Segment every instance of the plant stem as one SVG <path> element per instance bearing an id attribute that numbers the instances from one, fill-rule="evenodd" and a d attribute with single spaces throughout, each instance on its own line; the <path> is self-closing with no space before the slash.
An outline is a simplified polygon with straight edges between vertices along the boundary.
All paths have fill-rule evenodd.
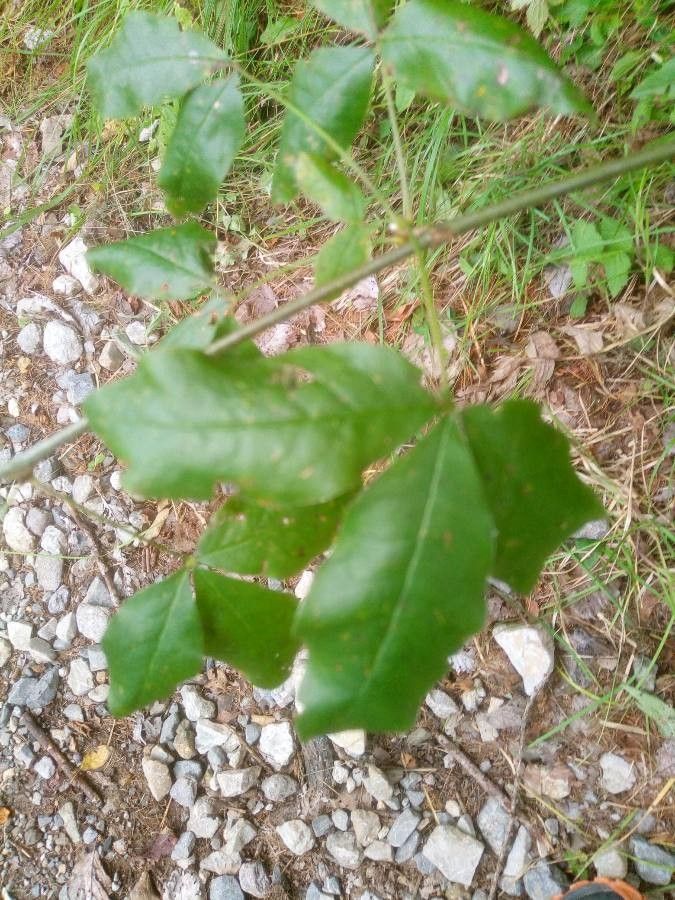
<path id="1" fill-rule="evenodd" d="M 391 85 L 391 79 L 382 62 L 381 76 L 383 88 L 392 135 L 401 193 L 403 216 L 408 222 L 412 224 L 413 211 L 405 157 Z"/>
<path id="2" fill-rule="evenodd" d="M 432 372 L 434 367 L 434 362 L 439 366 L 439 384 L 442 395 L 446 393 L 449 389 L 447 373 L 448 361 L 448 355 L 443 340 L 443 334 L 435 302 L 434 294 L 427 266 L 427 255 L 421 248 L 415 255 L 420 283 L 426 323 L 429 329 L 430 338 L 434 357 L 432 364 Z"/>
<path id="3" fill-rule="evenodd" d="M 528 208 L 536 207 L 552 199 L 608 180 L 634 170 L 664 162 L 675 157 L 675 138 L 653 143 L 637 153 L 611 161 L 539 187 L 517 193 L 502 202 L 459 216 L 451 220 L 415 230 L 413 239 L 385 253 L 354 270 L 285 304 L 266 315 L 211 344 L 206 352 L 211 355 L 225 351 L 315 304 L 328 301 L 361 280 L 403 260 L 423 249 L 434 247 L 450 241 L 455 236 L 480 227 Z M 87 419 L 83 418 L 79 422 L 52 435 L 0 466 L 0 480 L 11 480 L 21 475 L 61 446 L 82 434 L 88 427 Z"/>

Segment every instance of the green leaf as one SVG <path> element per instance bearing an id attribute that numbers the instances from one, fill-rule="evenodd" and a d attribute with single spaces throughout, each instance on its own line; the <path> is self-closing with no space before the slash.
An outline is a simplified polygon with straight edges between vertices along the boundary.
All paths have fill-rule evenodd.
<path id="1" fill-rule="evenodd" d="M 300 153 L 297 158 L 295 166 L 295 174 L 298 185 L 305 196 L 319 206 L 327 217 L 337 221 L 362 223 L 365 215 L 366 201 L 359 187 L 341 172 L 319 156 L 305 153 Z"/>
<path id="2" fill-rule="evenodd" d="M 291 595 L 266 589 L 257 584 L 226 577 L 197 568 L 194 573 L 196 599 L 204 634 L 206 653 L 237 668 L 255 685 L 268 688 L 275 687 L 287 678 L 299 646 L 291 630 L 297 603 Z"/>
<path id="3" fill-rule="evenodd" d="M 361 126 L 367 110 L 374 64 L 374 53 L 366 47 L 319 47 L 308 59 L 297 63 L 289 93 L 289 101 L 292 106 L 286 113 L 281 135 L 279 152 L 272 187 L 272 200 L 276 203 L 291 202 L 298 192 L 295 176 L 295 164 L 299 153 L 306 152 L 320 155 L 331 161 L 337 155 L 316 129 L 324 131 L 343 148 L 348 149 Z"/>
<path id="4" fill-rule="evenodd" d="M 346 504 L 352 498 L 350 494 L 319 505 L 274 507 L 235 496 L 229 499 L 212 518 L 198 545 L 197 556 L 200 562 L 208 566 L 244 575 L 260 575 L 284 580 L 302 570 L 307 563 L 330 545 Z"/>
<path id="5" fill-rule="evenodd" d="M 657 69 L 644 78 L 635 88 L 630 95 L 631 99 L 640 100 L 667 95 L 671 97 L 675 96 L 675 56 L 673 56 Z"/>
<path id="6" fill-rule="evenodd" d="M 117 455 L 131 464 L 124 483 L 135 493 L 161 497 L 207 499 L 217 481 L 234 481 L 245 494 L 285 504 L 299 505 L 326 502 L 359 486 L 362 469 L 374 460 L 392 452 L 431 416 L 437 407 L 434 398 L 420 386 L 420 373 L 395 351 L 381 346 L 352 343 L 297 349 L 277 357 L 248 361 L 243 367 L 235 354 L 210 357 L 195 351 L 158 349 L 143 356 L 133 376 L 102 388 L 85 400 L 86 413 L 92 426 Z"/>
<path id="7" fill-rule="evenodd" d="M 624 685 L 623 689 L 633 698 L 644 715 L 653 720 L 660 733 L 667 738 L 675 738 L 675 710 L 672 705 L 665 702 L 655 695 L 648 693 L 630 685 Z"/>
<path id="8" fill-rule="evenodd" d="M 121 241 L 93 248 L 86 253 L 89 264 L 95 271 L 103 273 L 119 283 L 128 293 L 151 299 L 162 300 L 190 299 L 211 288 L 213 279 L 213 257 L 217 241 L 212 233 L 193 222 L 172 227 L 160 229 Z"/>
<path id="9" fill-rule="evenodd" d="M 628 254 L 621 252 L 613 252 L 604 254 L 601 261 L 603 265 L 609 293 L 612 298 L 616 297 L 627 284 L 632 266 L 632 259 Z"/>
<path id="10" fill-rule="evenodd" d="M 107 703 L 114 716 L 124 716 L 156 700 L 165 699 L 181 681 L 193 676 L 200 670 L 204 651 L 202 630 L 187 571 L 182 571 L 141 591 L 125 602 L 110 621 L 102 643 L 108 663 L 110 675 L 110 691 Z"/>
<path id="11" fill-rule="evenodd" d="M 326 16 L 349 30 L 362 33 L 371 40 L 376 39 L 379 29 L 385 25 L 394 5 L 394 0 L 312 0 L 314 6 Z"/>
<path id="12" fill-rule="evenodd" d="M 508 402 L 493 410 L 482 404 L 463 410 L 464 428 L 480 473 L 498 531 L 497 554 L 492 574 L 523 594 L 533 588 L 545 561 L 561 542 L 588 521 L 602 517 L 605 511 L 590 489 L 579 480 L 570 462 L 568 442 L 562 434 L 541 420 L 538 407 L 534 402 L 517 400 Z"/>
<path id="13" fill-rule="evenodd" d="M 96 54 L 88 63 L 88 84 L 96 107 L 104 118 L 123 118 L 137 115 L 143 107 L 157 104 L 166 98 L 179 96 L 193 88 L 223 65 L 227 57 L 218 47 L 205 37 L 195 32 L 180 30 L 175 19 L 134 10 L 126 15 L 121 29 L 115 36 L 109 48 Z"/>
<path id="14" fill-rule="evenodd" d="M 231 309 L 228 300 L 220 295 L 213 295 L 196 311 L 173 326 L 162 339 L 159 345 L 162 349 L 175 348 L 204 350 L 216 339 L 236 331 L 240 326 L 234 318 L 225 314 Z M 252 341 L 245 341 L 229 352 L 237 352 L 243 359 L 260 357 L 261 353 Z"/>
<path id="15" fill-rule="evenodd" d="M 205 205 L 216 197 L 220 186 L 231 166 L 243 140 L 245 129 L 244 106 L 237 75 L 198 87 L 187 96 L 180 109 L 175 129 L 169 142 L 157 182 L 167 196 L 167 207 L 173 215 L 179 217 L 189 213 L 199 213 Z"/>
<path id="16" fill-rule="evenodd" d="M 569 310 L 570 317 L 575 318 L 579 318 L 584 316 L 586 312 L 588 304 L 588 296 L 579 293 L 573 300 Z"/>
<path id="17" fill-rule="evenodd" d="M 322 286 L 366 263 L 370 259 L 371 247 L 368 229 L 364 225 L 350 224 L 337 233 L 324 244 L 316 258 L 315 265 L 315 281 L 317 286 Z"/>
<path id="18" fill-rule="evenodd" d="M 622 223 L 615 219 L 610 217 L 604 217 L 600 220 L 599 227 L 599 231 L 604 243 L 604 250 L 619 251 L 626 254 L 632 254 L 634 246 L 634 240 L 633 235 L 629 229 Z"/>
<path id="19" fill-rule="evenodd" d="M 374 481 L 349 507 L 331 556 L 318 571 L 308 597 L 299 607 L 296 622 L 297 634 L 309 650 L 308 668 L 300 687 L 299 701 L 304 710 L 297 724 L 303 739 L 328 731 L 358 728 L 374 731 L 407 729 L 414 723 L 419 703 L 431 685 L 447 670 L 447 656 L 484 623 L 484 585 L 492 563 L 494 527 L 476 466 L 454 419 L 446 418 L 411 450 Z"/>
<path id="20" fill-rule="evenodd" d="M 536 41 L 527 32 L 508 20 L 464 3 L 447 0 L 410 0 L 398 9 L 381 39 L 383 59 L 393 67 L 398 77 L 415 91 L 451 104 L 470 115 L 501 121 L 520 115 L 536 107 L 547 108 L 558 114 L 583 113 L 592 115 L 592 109 L 581 93 L 558 68 Z"/>
<path id="21" fill-rule="evenodd" d="M 588 284 L 589 263 L 588 259 L 581 257 L 573 257 L 569 262 L 570 269 L 574 285 L 577 290 L 581 290 Z"/>

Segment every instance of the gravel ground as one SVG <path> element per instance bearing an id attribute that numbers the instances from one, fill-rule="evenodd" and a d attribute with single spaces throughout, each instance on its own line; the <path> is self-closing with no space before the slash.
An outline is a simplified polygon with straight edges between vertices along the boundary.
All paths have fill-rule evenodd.
<path id="1" fill-rule="evenodd" d="M 568 882 L 578 860 L 598 851 L 586 873 L 622 877 L 655 892 L 671 881 L 675 858 L 664 845 L 673 820 L 666 789 L 675 772 L 675 739 L 645 732 L 642 719 L 616 725 L 582 712 L 588 701 L 560 677 L 548 620 L 529 625 L 514 618 L 509 593 L 497 584 L 489 597 L 490 623 L 482 635 L 449 660 L 448 676 L 429 694 L 412 733 L 382 737 L 350 731 L 301 746 L 293 730 L 294 696 L 302 659 L 289 682 L 272 692 L 254 689 L 224 665 L 210 661 L 201 676 L 166 701 L 121 722 L 107 714 L 107 670 L 99 640 L 120 600 L 170 571 L 174 560 L 162 548 L 189 549 L 209 510 L 200 506 L 145 503 L 121 491 L 119 463 L 89 435 L 36 467 L 33 479 L 0 489 L 4 507 L 0 561 L 0 814 L 2 841 L 0 876 L 4 898 L 56 897 L 60 900 L 107 897 L 232 900 L 243 897 L 358 898 L 486 898 L 500 858 L 499 896 L 550 898 Z M 0 242 L 0 414 L 3 460 L 78 417 L 81 402 L 94 387 L 133 369 L 133 352 L 147 348 L 153 311 L 91 275 L 81 255 L 95 226 L 74 235 L 70 215 L 47 213 Z M 607 591 L 596 591 L 576 607 L 570 637 L 581 683 L 586 671 L 610 685 L 614 673 L 646 665 L 639 653 L 604 641 L 594 623 L 607 612 Z M 21 153 L 21 133 L 9 129 L 3 133 L 5 166 Z M 265 352 L 280 352 L 293 336 L 287 328 L 266 338 Z M 510 795 L 520 760 L 522 777 L 513 822 Z M 312 579 L 309 569 L 293 588 L 302 597 Z M 659 673 L 651 670 L 642 685 L 648 691 Z M 605 523 L 596 523 L 591 537 L 604 534 Z"/>

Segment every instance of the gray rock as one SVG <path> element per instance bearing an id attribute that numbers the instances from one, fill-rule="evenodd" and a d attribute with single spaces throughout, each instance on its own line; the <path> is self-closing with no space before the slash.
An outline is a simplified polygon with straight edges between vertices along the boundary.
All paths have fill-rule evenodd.
<path id="1" fill-rule="evenodd" d="M 33 637 L 29 643 L 27 649 L 33 659 L 39 662 L 53 662 L 56 658 L 56 654 L 47 641 L 39 637 Z"/>
<path id="2" fill-rule="evenodd" d="M 552 897 L 565 891 L 569 884 L 565 875 L 558 867 L 542 861 L 527 870 L 523 878 L 523 886 L 528 897 L 532 900 L 551 900 Z"/>
<path id="3" fill-rule="evenodd" d="M 351 819 L 352 825 L 358 844 L 363 847 L 367 846 L 377 839 L 381 826 L 380 820 L 377 814 L 373 811 L 361 809 L 354 809 L 351 813 Z"/>
<path id="4" fill-rule="evenodd" d="M 244 734 L 246 743 L 250 746 L 254 745 L 259 739 L 261 732 L 261 726 L 255 722 L 251 722 L 246 725 Z"/>
<path id="5" fill-rule="evenodd" d="M 4 538 L 9 548 L 19 553 L 29 554 L 33 551 L 35 544 L 35 538 L 30 532 L 24 524 L 25 512 L 18 507 L 11 507 L 6 513 L 2 525 Z"/>
<path id="6" fill-rule="evenodd" d="M 46 591 L 53 592 L 57 590 L 61 583 L 64 563 L 62 558 L 57 556 L 38 555 L 35 560 L 35 570 L 38 583 L 41 588 Z"/>
<path id="7" fill-rule="evenodd" d="M 193 778 L 185 776 L 180 776 L 174 783 L 171 788 L 170 793 L 171 798 L 177 803 L 185 808 L 190 809 L 194 804 L 196 799 L 198 786 L 197 781 Z"/>
<path id="8" fill-rule="evenodd" d="M 46 511 L 37 507 L 32 507 L 27 510 L 25 521 L 26 526 L 31 533 L 38 537 L 42 536 L 47 526 L 50 524 L 51 518 L 50 514 Z"/>
<path id="9" fill-rule="evenodd" d="M 48 780 L 52 778 L 56 771 L 56 765 L 50 756 L 44 756 L 35 764 L 34 769 L 35 772 L 41 779 Z"/>
<path id="10" fill-rule="evenodd" d="M 240 796 L 244 794 L 256 785 L 261 771 L 259 766 L 221 772 L 216 776 L 221 795 L 226 798 Z"/>
<path id="11" fill-rule="evenodd" d="M 630 847 L 634 862 L 635 869 L 642 879 L 650 884 L 661 885 L 669 885 L 675 868 L 675 855 L 637 835 L 633 835 L 630 840 Z"/>
<path id="12" fill-rule="evenodd" d="M 587 523 L 573 535 L 573 539 L 583 539 L 587 540 L 598 541 L 605 537 L 609 531 L 609 525 L 608 521 L 604 519 L 594 520 Z"/>
<path id="13" fill-rule="evenodd" d="M 401 847 L 415 831 L 421 817 L 408 808 L 401 813 L 395 820 L 391 827 L 387 838 L 390 844 L 396 848 Z"/>
<path id="14" fill-rule="evenodd" d="M 14 748 L 14 757 L 17 763 L 26 769 L 30 769 L 35 761 L 35 754 L 31 748 L 31 747 L 26 744 L 20 744 Z"/>
<path id="15" fill-rule="evenodd" d="M 7 698 L 8 705 L 25 706 L 30 709 L 35 709 L 45 707 L 55 698 L 59 682 L 58 668 L 52 666 L 39 678 L 27 676 L 19 679 L 12 687 Z"/>
<path id="16" fill-rule="evenodd" d="M 104 671 L 108 668 L 106 655 L 100 646 L 87 647 L 87 655 L 90 671 L 95 672 Z"/>
<path id="17" fill-rule="evenodd" d="M 554 647 L 552 637 L 541 627 L 517 624 L 519 625 L 497 625 L 493 630 L 493 637 L 506 654 L 513 666 L 522 678 L 525 692 L 530 696 L 538 692 L 547 680 L 553 670 L 554 662 Z"/>
<path id="18" fill-rule="evenodd" d="M 283 842 L 290 852 L 297 856 L 301 856 L 308 852 L 314 847 L 315 841 L 311 829 L 301 819 L 295 819 L 283 823 L 275 829 Z"/>
<path id="19" fill-rule="evenodd" d="M 632 788 L 636 781 L 636 775 L 633 763 L 614 753 L 608 752 L 602 755 L 600 759 L 600 764 L 602 771 L 601 785 L 608 793 L 615 794 L 621 793 Z"/>
<path id="20" fill-rule="evenodd" d="M 191 810 L 187 825 L 188 829 L 192 831 L 197 838 L 211 839 L 217 831 L 220 825 L 220 819 L 215 815 L 212 801 L 207 797 L 199 797 Z"/>
<path id="21" fill-rule="evenodd" d="M 196 760 L 190 760 L 180 759 L 173 765 L 173 771 L 176 778 L 184 777 L 188 777 L 198 781 L 202 778 L 203 772 L 203 767 L 200 761 Z"/>
<path id="22" fill-rule="evenodd" d="M 70 644 L 77 634 L 76 619 L 74 613 L 67 613 L 56 623 L 56 637 L 64 643 L 66 644 Z"/>
<path id="23" fill-rule="evenodd" d="M 319 838 L 325 836 L 333 827 L 331 818 L 327 815 L 324 814 L 319 816 L 312 820 L 312 829 L 316 837 Z"/>
<path id="24" fill-rule="evenodd" d="M 477 817 L 477 823 L 482 835 L 495 854 L 500 854 L 506 840 L 510 819 L 509 813 L 496 798 L 490 796 L 481 809 Z"/>
<path id="25" fill-rule="evenodd" d="M 460 712 L 459 708 L 455 702 L 448 694 L 438 689 L 433 689 L 427 696 L 425 700 L 426 704 L 437 717 L 442 720 L 446 720 L 452 716 Z"/>
<path id="26" fill-rule="evenodd" d="M 111 372 L 115 372 L 120 368 L 124 361 L 124 356 L 117 346 L 113 341 L 108 341 L 103 347 L 99 357 L 99 363 L 101 367 Z"/>
<path id="27" fill-rule="evenodd" d="M 90 496 L 94 487 L 94 480 L 92 476 L 88 474 L 75 476 L 72 486 L 72 497 L 75 503 L 83 505 Z"/>
<path id="28" fill-rule="evenodd" d="M 349 827 L 349 813 L 343 809 L 336 809 L 331 815 L 332 820 L 336 828 L 337 828 L 341 831 L 346 831 Z"/>
<path id="29" fill-rule="evenodd" d="M 93 579 L 88 588 L 84 598 L 84 604 L 99 606 L 110 609 L 114 608 L 115 605 L 103 580 L 98 576 Z"/>
<path id="30" fill-rule="evenodd" d="M 195 746 L 199 753 L 205 754 L 215 747 L 223 747 L 228 754 L 237 751 L 241 745 L 241 741 L 235 730 L 230 725 L 213 722 L 206 718 L 201 718 L 196 721 Z"/>
<path id="31" fill-rule="evenodd" d="M 451 825 L 438 825 L 432 832 L 423 849 L 423 855 L 450 881 L 467 887 L 471 885 L 476 870 L 484 851 L 484 847 L 481 842 Z"/>
<path id="32" fill-rule="evenodd" d="M 311 882 L 307 888 L 305 895 L 305 900 L 332 900 L 333 895 L 325 893 L 322 891 L 316 882 Z"/>
<path id="33" fill-rule="evenodd" d="M 101 643 L 108 624 L 109 614 L 107 610 L 103 607 L 85 602 L 79 605 L 76 611 L 76 621 L 79 632 L 85 637 L 96 643 Z"/>
<path id="34" fill-rule="evenodd" d="M 58 814 L 62 820 L 64 829 L 67 835 L 73 844 L 77 844 L 81 843 L 81 836 L 78 827 L 74 811 L 73 802 L 67 801 L 61 805 L 58 810 Z"/>
<path id="35" fill-rule="evenodd" d="M 260 861 L 253 862 L 244 862 L 241 867 L 238 874 L 240 886 L 244 892 L 256 898 L 264 898 L 271 887 L 271 881 Z"/>
<path id="36" fill-rule="evenodd" d="M 45 326 L 43 338 L 43 345 L 46 355 L 54 362 L 60 365 L 69 365 L 80 359 L 83 351 L 82 344 L 76 332 L 69 326 L 55 320 L 51 320 Z"/>
<path id="37" fill-rule="evenodd" d="M 190 831 L 185 831 L 180 837 L 174 846 L 171 855 L 171 859 L 175 861 L 186 860 L 190 858 L 196 842 L 195 835 Z"/>
<path id="38" fill-rule="evenodd" d="M 179 756 L 184 760 L 190 760 L 196 755 L 195 740 L 195 733 L 189 720 L 183 720 L 178 724 L 173 741 L 174 747 Z M 164 725 L 162 730 L 164 731 Z"/>
<path id="39" fill-rule="evenodd" d="M 405 842 L 405 843 L 396 849 L 395 860 L 397 864 L 402 864 L 413 858 L 417 852 L 420 841 L 420 837 L 419 832 L 415 831 L 409 837 Z"/>
<path id="40" fill-rule="evenodd" d="M 628 868 L 626 856 L 621 851 L 618 846 L 614 845 L 600 850 L 594 854 L 592 861 L 598 877 L 622 879 L 626 876 Z"/>
<path id="41" fill-rule="evenodd" d="M 247 846 L 256 836 L 257 832 L 253 825 L 244 818 L 239 818 L 232 824 L 227 827 L 224 832 L 225 845 L 225 849 L 232 853 L 239 852 Z"/>
<path id="42" fill-rule="evenodd" d="M 92 674 L 86 662 L 83 658 L 79 657 L 71 661 L 67 678 L 67 682 L 70 689 L 75 696 L 81 696 L 91 691 L 94 687 L 94 682 Z"/>
<path id="43" fill-rule="evenodd" d="M 16 341 L 19 348 L 22 352 L 28 355 L 34 354 L 39 348 L 41 340 L 41 333 L 40 329 L 36 324 L 31 322 L 23 327 L 17 336 Z"/>
<path id="44" fill-rule="evenodd" d="M 239 853 L 231 853 L 225 849 L 221 849 L 211 853 L 201 861 L 200 868 L 206 871 L 211 872 L 217 875 L 234 875 L 239 871 L 241 864 L 241 857 Z"/>
<path id="45" fill-rule="evenodd" d="M 21 423 L 17 423 L 5 429 L 5 435 L 9 438 L 13 445 L 21 445 L 29 438 L 30 430 L 27 426 Z"/>
<path id="46" fill-rule="evenodd" d="M 213 878 L 209 887 L 209 900 L 246 900 L 236 877 L 231 875 L 224 875 Z"/>
<path id="47" fill-rule="evenodd" d="M 167 744 L 173 742 L 181 719 L 177 704 L 173 703 L 171 706 L 168 713 L 162 723 L 159 741 L 160 744 Z"/>
<path id="48" fill-rule="evenodd" d="M 81 707 L 78 704 L 73 703 L 66 705 L 63 709 L 63 715 L 70 721 L 84 722 L 84 715 Z"/>
<path id="49" fill-rule="evenodd" d="M 208 719 L 214 717 L 216 710 L 216 704 L 202 697 L 195 685 L 185 685 L 181 688 L 180 692 L 186 716 L 191 721 L 196 722 L 201 718 Z"/>
<path id="50" fill-rule="evenodd" d="M 142 768 L 151 794 L 156 801 L 162 800 L 170 792 L 172 785 L 169 769 L 166 764 L 148 757 L 144 757 L 142 761 Z"/>
<path id="51" fill-rule="evenodd" d="M 10 660 L 12 649 L 10 642 L 4 638 L 0 637 L 0 669 Z"/>
<path id="52" fill-rule="evenodd" d="M 521 825 L 518 830 L 507 858 L 500 885 L 503 892 L 512 896 L 521 896 L 522 892 L 521 880 L 527 869 L 530 859 L 531 836 L 526 828 Z"/>
<path id="53" fill-rule="evenodd" d="M 70 596 L 69 589 L 62 585 L 47 599 L 47 607 L 50 614 L 55 615 L 59 615 L 66 609 Z"/>
<path id="54" fill-rule="evenodd" d="M 326 849 L 331 856 L 339 865 L 349 869 L 354 869 L 358 867 L 361 861 L 362 854 L 356 843 L 355 835 L 351 832 L 345 832 L 337 831 L 329 834 L 326 840 Z"/>
<path id="55" fill-rule="evenodd" d="M 70 369 L 57 378 L 57 382 L 60 388 L 66 391 L 67 400 L 72 406 L 76 406 L 82 403 L 88 395 L 92 393 L 95 387 L 92 377 L 89 373 L 78 373 L 74 370 Z"/>
<path id="56" fill-rule="evenodd" d="M 364 856 L 369 859 L 378 862 L 391 862 L 393 858 L 393 850 L 390 844 L 385 841 L 377 840 L 373 840 L 364 850 Z"/>
<path id="57" fill-rule="evenodd" d="M 264 795 L 266 799 L 272 802 L 281 802 L 298 792 L 299 786 L 296 780 L 287 775 L 281 774 L 275 774 L 265 778 L 262 782 L 261 787 Z"/>
<path id="58" fill-rule="evenodd" d="M 280 722 L 266 725 L 262 728 L 258 744 L 260 751 L 265 759 L 275 770 L 279 771 L 291 762 L 294 751 L 294 744 L 292 728 L 289 722 Z"/>
<path id="59" fill-rule="evenodd" d="M 382 802 L 389 802 L 393 796 L 393 787 L 382 771 L 374 765 L 368 765 L 367 774 L 363 779 L 362 785 L 368 793 L 375 799 Z"/>
<path id="60" fill-rule="evenodd" d="M 7 635 L 10 642 L 15 649 L 22 651 L 28 651 L 33 632 L 33 628 L 30 623 L 18 620 L 11 620 L 7 622 Z"/>

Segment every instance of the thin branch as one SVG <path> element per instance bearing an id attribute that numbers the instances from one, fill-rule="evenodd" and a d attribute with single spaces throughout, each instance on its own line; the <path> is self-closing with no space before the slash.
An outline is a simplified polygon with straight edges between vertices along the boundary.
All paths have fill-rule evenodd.
<path id="1" fill-rule="evenodd" d="M 70 782 L 80 789 L 91 802 L 98 805 L 102 803 L 102 799 L 97 790 L 93 788 L 78 769 L 64 755 L 28 710 L 23 712 L 21 721 L 30 735 L 52 758 L 60 770 L 66 775 Z"/>
<path id="2" fill-rule="evenodd" d="M 451 220 L 415 230 L 414 238 L 365 264 L 243 326 L 235 332 L 212 343 L 206 351 L 209 355 L 221 353 L 310 307 L 315 304 L 328 301 L 365 278 L 398 263 L 423 249 L 439 246 L 450 241 L 456 236 L 512 215 L 525 209 L 536 207 L 554 198 L 580 190 L 647 166 L 659 164 L 675 157 L 675 139 L 653 142 L 637 153 L 611 161 L 539 187 L 517 193 L 502 202 L 459 216 Z M 49 456 L 59 447 L 83 433 L 89 427 L 85 418 L 75 425 L 67 427 L 19 454 L 0 467 L 0 481 L 12 480 L 22 475 L 39 461 Z"/>
<path id="3" fill-rule="evenodd" d="M 398 172 L 402 203 L 403 215 L 408 222 L 412 222 L 413 210 L 409 184 L 408 180 L 406 160 L 393 96 L 390 76 L 383 63 L 381 71 L 381 78 L 386 104 L 388 117 L 391 129 L 395 155 Z"/>

